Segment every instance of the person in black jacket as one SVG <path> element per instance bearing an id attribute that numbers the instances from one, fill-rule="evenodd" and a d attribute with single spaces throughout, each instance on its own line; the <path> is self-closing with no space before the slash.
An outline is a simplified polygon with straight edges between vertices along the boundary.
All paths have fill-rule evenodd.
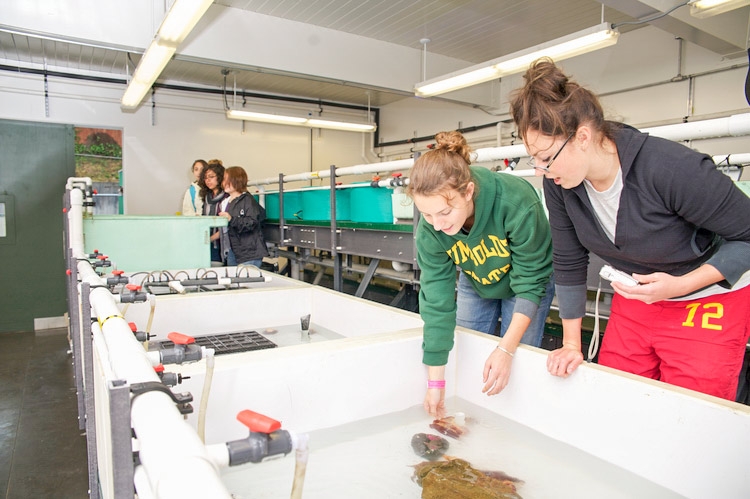
<path id="1" fill-rule="evenodd" d="M 226 169 L 224 173 L 223 189 L 229 196 L 229 202 L 225 210 L 218 214 L 228 219 L 227 231 L 232 253 L 237 264 L 244 265 L 251 265 L 260 268 L 263 257 L 268 256 L 268 251 L 262 233 L 262 225 L 266 217 L 265 210 L 247 190 L 248 177 L 244 169 L 238 166 L 234 166 Z M 236 262 L 228 261 L 229 266 Z"/>
<path id="2" fill-rule="evenodd" d="M 750 327 L 750 226 L 745 215 L 750 212 L 750 199 L 713 163 L 712 158 L 677 143 L 643 133 L 626 125 L 605 121 L 599 100 L 593 93 L 567 77 L 548 57 L 535 61 L 524 75 L 525 86 L 514 93 L 509 107 L 537 174 L 542 176 L 553 241 L 553 263 L 560 316 L 563 322 L 563 347 L 549 354 L 546 367 L 552 375 L 567 377 L 581 364 L 581 321 L 585 311 L 588 256 L 591 251 L 638 282 L 632 286 L 613 282 L 615 294 L 599 357 L 599 364 L 734 401 Z"/>

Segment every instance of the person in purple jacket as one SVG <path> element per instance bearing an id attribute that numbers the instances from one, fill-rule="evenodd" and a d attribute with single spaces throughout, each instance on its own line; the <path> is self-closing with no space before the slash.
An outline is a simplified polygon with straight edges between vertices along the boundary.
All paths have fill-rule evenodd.
<path id="1" fill-rule="evenodd" d="M 563 330 L 563 346 L 548 355 L 547 368 L 552 375 L 566 377 L 584 360 L 581 351 L 581 322 L 585 311 L 588 258 L 589 251 L 638 280 L 637 285 L 611 284 L 616 292 L 599 357 L 600 364 L 734 401 L 750 328 L 750 199 L 725 175 L 718 170 L 710 157 L 677 143 L 645 134 L 626 125 L 605 121 L 598 97 L 565 75 L 549 58 L 536 60 L 524 75 L 525 85 L 513 93 L 510 104 L 511 113 L 531 159 L 529 164 L 542 176 L 553 239 L 553 266 Z"/>

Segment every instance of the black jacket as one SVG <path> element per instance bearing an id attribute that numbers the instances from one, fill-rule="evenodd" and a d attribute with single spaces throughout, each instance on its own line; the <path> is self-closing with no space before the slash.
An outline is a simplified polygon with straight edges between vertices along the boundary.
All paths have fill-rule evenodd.
<path id="1" fill-rule="evenodd" d="M 262 225 L 266 217 L 265 209 L 249 193 L 245 192 L 230 202 L 225 211 L 230 214 L 231 218 L 228 224 L 228 234 L 232 250 L 238 263 L 242 263 L 261 258 L 269 255 L 262 233 Z"/>
<path id="2" fill-rule="evenodd" d="M 599 224 L 583 183 L 571 189 L 564 189 L 549 179 L 544 180 L 545 199 L 549 212 L 553 243 L 553 264 L 561 310 L 580 300 L 562 297 L 567 287 L 579 289 L 586 281 L 589 252 L 593 252 L 616 268 L 629 273 L 647 274 L 659 271 L 681 276 L 708 262 L 718 269 L 732 286 L 750 267 L 750 199 L 725 175 L 718 170 L 711 158 L 672 141 L 647 135 L 623 125 L 614 135 L 623 175 L 623 185 L 617 217 L 615 243 L 611 242 Z"/>

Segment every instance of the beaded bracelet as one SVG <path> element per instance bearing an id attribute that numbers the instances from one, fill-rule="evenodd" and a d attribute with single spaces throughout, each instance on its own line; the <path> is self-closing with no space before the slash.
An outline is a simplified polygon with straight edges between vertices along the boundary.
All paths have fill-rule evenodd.
<path id="1" fill-rule="evenodd" d="M 428 389 L 444 389 L 445 387 L 445 380 L 428 380 Z"/>
<path id="2" fill-rule="evenodd" d="M 503 347 L 499 345 L 496 348 L 503 352 L 511 357 L 514 357 L 514 353 L 512 353 Z"/>

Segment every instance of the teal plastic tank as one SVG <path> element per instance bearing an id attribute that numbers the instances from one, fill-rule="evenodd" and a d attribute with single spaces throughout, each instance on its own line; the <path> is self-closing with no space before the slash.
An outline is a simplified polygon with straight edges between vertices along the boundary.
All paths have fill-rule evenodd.
<path id="1" fill-rule="evenodd" d="M 284 219 L 291 220 L 300 219 L 302 208 L 302 199 L 299 191 L 284 191 Z M 266 217 L 269 219 L 278 220 L 280 216 L 279 192 L 267 192 L 265 195 L 265 201 Z M 255 199 L 260 199 L 257 194 Z"/>
<path id="2" fill-rule="evenodd" d="M 128 272 L 199 268 L 210 268 L 209 231 L 211 227 L 225 227 L 228 221 L 223 217 L 144 216 L 96 215 L 91 218 L 84 218 L 83 223 L 84 250 L 89 254 L 97 250 L 108 257 L 116 268 Z M 106 269 L 108 274 L 113 269 Z"/>
<path id="3" fill-rule="evenodd" d="M 351 221 L 356 222 L 383 223 L 393 223 L 392 190 L 386 187 L 372 187 L 369 183 L 359 187 L 353 187 L 348 189 L 350 192 L 350 207 Z"/>
<path id="4" fill-rule="evenodd" d="M 301 219 L 308 221 L 331 221 L 330 196 L 330 188 L 324 187 L 322 188 L 310 188 L 297 191 L 301 194 L 302 206 Z M 350 208 L 350 188 L 339 188 L 335 190 L 336 200 L 336 220 L 346 221 L 351 219 Z"/>

